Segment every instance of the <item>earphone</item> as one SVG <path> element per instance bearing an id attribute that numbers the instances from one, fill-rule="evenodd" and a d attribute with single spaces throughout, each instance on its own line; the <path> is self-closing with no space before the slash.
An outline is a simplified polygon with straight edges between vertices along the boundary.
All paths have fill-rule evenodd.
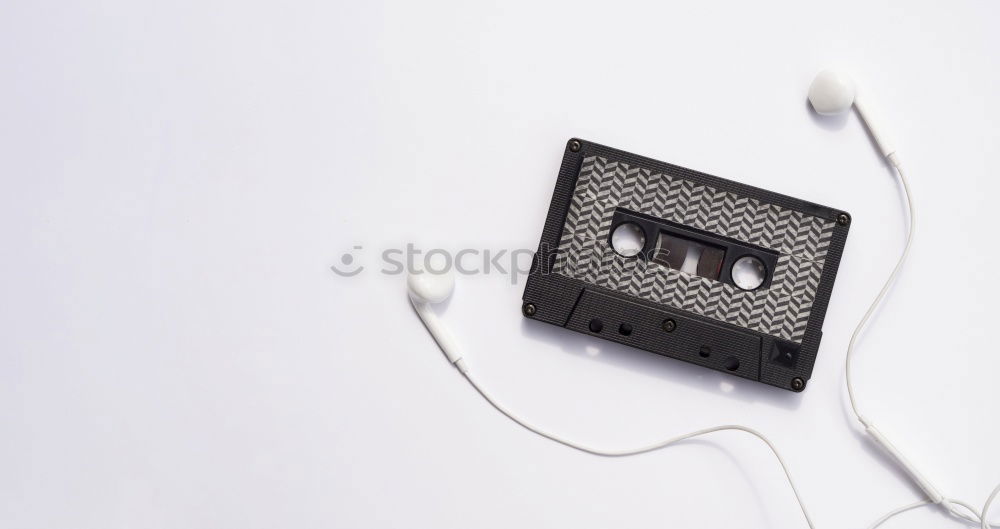
<path id="1" fill-rule="evenodd" d="M 903 455 L 875 425 L 872 421 L 860 413 L 851 378 L 851 362 L 858 337 L 885 297 L 909 254 L 915 226 L 915 211 L 908 182 L 895 149 L 875 123 L 871 104 L 867 99 L 859 97 L 856 85 L 848 75 L 832 70 L 826 70 L 817 75 L 809 89 L 808 98 L 815 111 L 822 115 L 839 114 L 854 109 L 871 134 L 883 156 L 887 158 L 898 174 L 902 185 L 909 213 L 909 225 L 904 249 L 892 271 L 853 332 L 845 356 L 846 381 L 851 408 L 870 438 L 890 455 L 926 495 L 926 499 L 893 510 L 876 521 L 870 528 L 877 527 L 898 514 L 926 505 L 940 505 L 951 514 L 980 525 L 982 529 L 987 529 L 992 526 L 986 521 L 989 508 L 1000 492 L 1000 484 L 994 489 L 981 509 L 977 510 L 968 503 L 946 497 Z M 633 449 L 615 450 L 598 449 L 563 438 L 534 426 L 520 418 L 493 398 L 475 379 L 459 353 L 457 344 L 429 306 L 445 301 L 453 292 L 455 283 L 454 276 L 449 272 L 439 274 L 413 272 L 407 278 L 409 298 L 416 312 L 449 360 L 465 377 L 475 390 L 500 412 L 529 431 L 569 447 L 592 454 L 607 457 L 621 457 L 645 453 L 669 446 L 682 440 L 724 430 L 742 431 L 758 437 L 771 449 L 785 473 L 809 527 L 815 528 L 787 466 L 778 449 L 759 431 L 740 425 L 722 425 L 681 435 L 650 445 Z M 960 512 L 959 506 L 969 512 Z"/>
<path id="2" fill-rule="evenodd" d="M 448 299 L 454 290 L 455 283 L 454 274 L 449 271 L 445 273 L 437 274 L 429 272 L 419 273 L 412 272 L 408 275 L 407 284 L 410 300 L 416 312 L 450 362 L 463 372 L 467 371 L 465 364 L 457 352 L 458 348 L 451 334 L 430 309 L 429 305 L 441 303 Z"/>
<path id="3" fill-rule="evenodd" d="M 808 98 L 815 111 L 821 115 L 834 115 L 843 113 L 854 107 L 872 135 L 882 154 L 898 167 L 898 160 L 894 158 L 895 149 L 879 127 L 875 123 L 874 112 L 867 101 L 860 97 L 853 79 L 845 74 L 836 70 L 824 70 L 818 74 L 810 86 L 808 93 Z"/>

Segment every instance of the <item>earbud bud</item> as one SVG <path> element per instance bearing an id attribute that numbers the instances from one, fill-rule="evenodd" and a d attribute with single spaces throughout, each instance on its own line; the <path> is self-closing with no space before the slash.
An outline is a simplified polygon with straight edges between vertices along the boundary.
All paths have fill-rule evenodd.
<path id="1" fill-rule="evenodd" d="M 455 282 L 453 273 L 437 273 L 425 272 L 415 273 L 411 272 L 407 278 L 407 286 L 411 299 L 416 299 L 423 303 L 437 304 L 446 300 L 453 293 Z"/>
<path id="2" fill-rule="evenodd" d="M 895 149 L 888 140 L 877 128 L 874 123 L 870 106 L 859 97 L 854 81 L 847 74 L 834 70 L 824 70 L 818 74 L 810 86 L 808 94 L 808 98 L 815 111 L 822 115 L 833 115 L 848 111 L 852 106 L 856 108 L 860 117 L 867 127 L 883 155 L 889 159 L 894 165 L 899 165 L 898 159 L 895 155 Z"/>
<path id="3" fill-rule="evenodd" d="M 455 280 L 453 273 L 449 271 L 442 273 L 420 272 L 410 272 L 407 278 L 407 286 L 410 300 L 417 314 L 451 363 L 463 372 L 468 371 L 459 353 L 455 340 L 428 305 L 441 303 L 448 299 L 454 290 Z"/>
<path id="4" fill-rule="evenodd" d="M 817 113 L 823 115 L 832 115 L 841 113 L 850 109 L 854 102 L 856 93 L 856 88 L 852 79 L 843 73 L 833 70 L 824 70 L 818 74 L 810 86 L 808 96 L 810 102 Z"/>

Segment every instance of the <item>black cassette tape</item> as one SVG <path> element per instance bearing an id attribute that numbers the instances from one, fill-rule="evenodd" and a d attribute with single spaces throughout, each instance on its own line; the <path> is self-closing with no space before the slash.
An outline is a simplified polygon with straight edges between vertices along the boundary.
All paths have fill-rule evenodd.
<path id="1" fill-rule="evenodd" d="M 810 377 L 822 335 L 822 325 L 850 225 L 850 216 L 844 212 L 574 138 L 568 143 L 538 249 L 524 292 L 522 309 L 524 316 L 793 391 L 801 391 Z"/>

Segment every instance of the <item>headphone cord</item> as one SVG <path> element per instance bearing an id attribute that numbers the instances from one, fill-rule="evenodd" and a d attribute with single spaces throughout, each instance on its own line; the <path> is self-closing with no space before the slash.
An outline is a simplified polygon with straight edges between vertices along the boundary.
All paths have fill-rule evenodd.
<path id="1" fill-rule="evenodd" d="M 897 156 L 893 153 L 887 157 L 899 174 L 908 208 L 909 224 L 905 247 L 890 275 L 856 327 L 849 342 L 845 359 L 846 385 L 852 411 L 871 437 L 890 454 L 930 498 L 895 509 L 878 519 L 869 529 L 874 529 L 899 514 L 928 505 L 940 504 L 951 514 L 973 523 L 977 523 L 984 529 L 1000 526 L 986 521 L 989 508 L 1000 492 L 1000 484 L 993 491 L 980 511 L 967 503 L 942 496 L 859 410 L 851 378 L 851 363 L 858 338 L 889 291 L 910 252 L 915 226 L 915 210 L 912 200 L 909 185 Z M 740 425 L 723 425 L 707 428 L 676 436 L 644 447 L 622 450 L 604 450 L 580 444 L 541 429 L 520 418 L 493 398 L 475 379 L 462 358 L 452 361 L 473 388 L 491 405 L 499 412 L 526 429 L 540 436 L 574 449 L 594 455 L 605 457 L 624 457 L 642 454 L 658 450 L 692 438 L 726 430 L 741 431 L 755 436 L 766 444 L 780 464 L 808 526 L 812 529 L 816 529 L 790 473 L 788 466 L 777 448 L 765 435 L 754 429 Z M 957 507 L 963 507 L 969 514 L 959 511 Z"/>
<path id="2" fill-rule="evenodd" d="M 809 527 L 815 529 L 815 526 L 803 502 L 791 475 L 787 464 L 775 445 L 764 435 L 758 431 L 742 425 L 722 425 L 703 429 L 680 435 L 649 445 L 633 449 L 619 450 L 606 450 L 595 448 L 580 444 L 541 429 L 520 418 L 494 399 L 472 376 L 466 369 L 463 374 L 476 391 L 499 412 L 526 429 L 538 435 L 582 452 L 604 457 L 624 457 L 642 454 L 658 450 L 675 444 L 685 440 L 720 431 L 730 430 L 746 432 L 762 440 L 770 449 L 781 466 Z"/>
<path id="3" fill-rule="evenodd" d="M 1000 484 L 994 489 L 981 510 L 977 510 L 965 502 L 945 497 L 903 456 L 859 409 L 852 380 L 852 360 L 858 338 L 866 327 L 874 313 L 881 305 L 909 255 L 916 225 L 916 213 L 908 180 L 896 153 L 890 153 L 887 158 L 899 176 L 907 207 L 907 212 L 909 220 L 905 246 L 893 269 L 880 290 L 855 328 L 850 339 L 845 357 L 845 380 L 851 408 L 858 421 L 864 426 L 873 439 L 887 451 L 913 479 L 918 486 L 928 495 L 929 499 L 902 507 L 887 514 L 878 520 L 870 529 L 877 527 L 892 517 L 910 510 L 927 505 L 941 504 L 950 514 L 980 525 L 982 529 L 999 526 L 1000 524 L 988 524 L 987 517 L 990 506 L 1000 491 Z M 960 511 L 955 507 L 961 507 L 968 511 L 972 516 Z"/>
<path id="4" fill-rule="evenodd" d="M 863 317 L 855 327 L 848 345 L 845 360 L 846 384 L 851 407 L 856 417 L 862 424 L 866 424 L 866 420 L 859 411 L 851 377 L 852 373 L 851 363 L 857 341 L 861 333 L 866 327 L 869 321 L 886 296 L 891 286 L 895 281 L 910 252 L 916 223 L 916 213 L 908 181 L 905 175 L 898 157 L 893 153 L 888 158 L 899 175 L 907 205 L 909 222 L 905 246 L 892 271 L 886 280 L 878 294 L 869 306 Z"/>

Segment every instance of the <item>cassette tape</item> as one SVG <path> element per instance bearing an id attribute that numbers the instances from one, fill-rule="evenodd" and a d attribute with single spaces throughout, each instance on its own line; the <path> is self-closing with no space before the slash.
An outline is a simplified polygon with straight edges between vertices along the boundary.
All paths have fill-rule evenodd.
<path id="1" fill-rule="evenodd" d="M 811 375 L 822 336 L 822 325 L 851 221 L 849 213 L 574 138 L 568 142 L 538 248 L 523 292 L 523 316 L 792 391 L 802 391 Z"/>

